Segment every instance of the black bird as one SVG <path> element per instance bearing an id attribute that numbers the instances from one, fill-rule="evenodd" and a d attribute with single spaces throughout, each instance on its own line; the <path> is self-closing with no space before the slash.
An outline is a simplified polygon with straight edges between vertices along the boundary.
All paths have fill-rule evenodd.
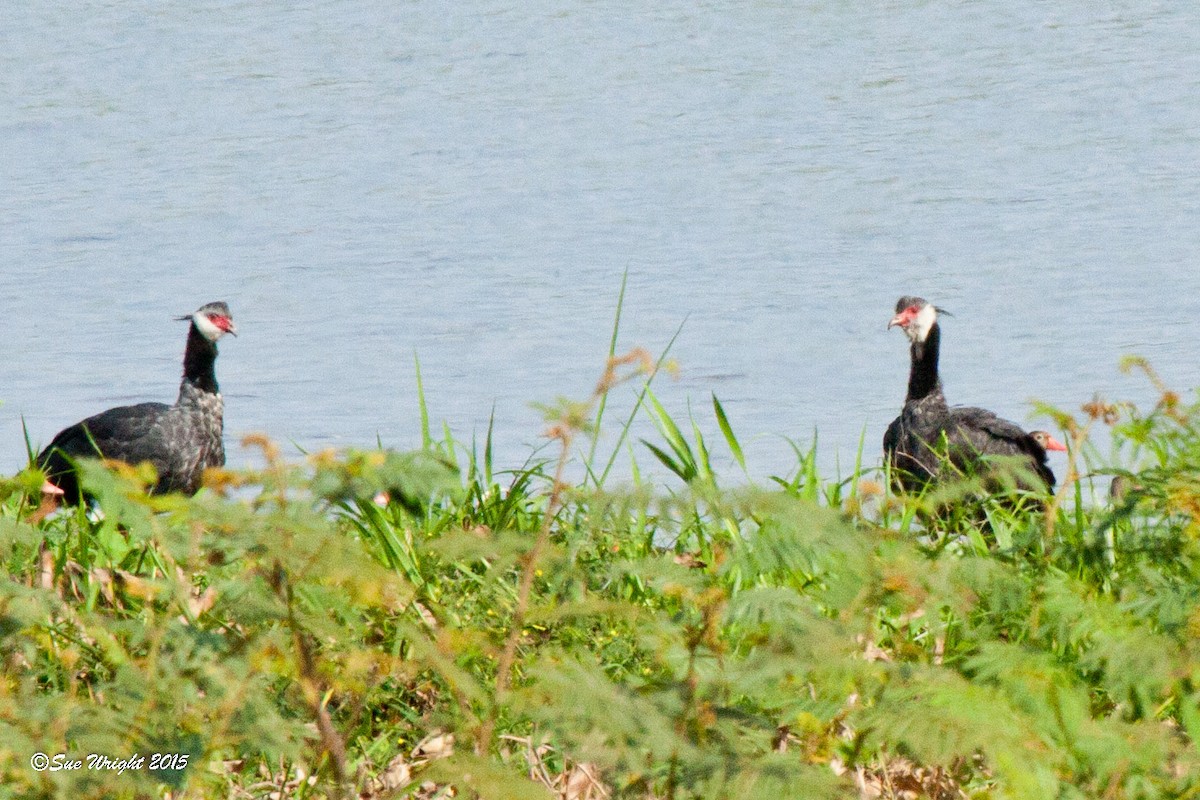
<path id="1" fill-rule="evenodd" d="M 158 480 L 152 491 L 158 493 L 178 491 L 191 495 L 198 490 L 204 469 L 225 464 L 223 441 L 223 402 L 215 375 L 216 341 L 227 333 L 237 335 L 227 303 L 221 302 L 207 303 L 191 315 L 178 318 L 191 321 L 183 363 L 183 377 L 175 405 L 151 402 L 109 409 L 60 431 L 37 458 L 37 464 L 46 474 L 48 482 L 63 492 L 65 502 L 75 504 L 82 499 L 73 461 L 81 457 L 101 457 L 136 464 L 147 461 L 157 469 Z"/>
<path id="2" fill-rule="evenodd" d="M 888 426 L 883 443 L 885 457 L 901 490 L 913 492 L 949 476 L 974 473 L 987 456 L 1022 457 L 1021 464 L 1040 479 L 1040 485 L 1024 488 L 1051 491 L 1056 480 L 1047 463 L 1047 450 L 1066 450 L 1064 446 L 1043 430 L 1029 434 L 1017 425 L 983 409 L 966 407 L 948 408 L 938 374 L 940 328 L 937 321 L 938 309 L 923 298 L 906 296 L 898 301 L 895 314 L 887 327 L 900 326 L 911 342 L 911 366 L 906 399 L 901 414 Z"/>

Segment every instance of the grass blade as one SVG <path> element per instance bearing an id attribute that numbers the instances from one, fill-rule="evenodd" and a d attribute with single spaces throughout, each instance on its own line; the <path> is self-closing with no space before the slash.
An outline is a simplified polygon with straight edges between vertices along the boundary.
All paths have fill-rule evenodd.
<path id="1" fill-rule="evenodd" d="M 712 393 L 712 400 L 714 411 L 721 431 L 732 454 L 744 473 L 748 476 L 748 472 L 744 455 L 739 442 L 733 431 L 723 407 L 715 393 Z"/>
<path id="2" fill-rule="evenodd" d="M 664 364 L 670 351 L 681 332 L 686 321 L 686 317 L 680 324 L 656 361 L 650 375 L 646 378 L 638 395 L 637 399 L 622 428 L 608 460 L 595 485 L 603 485 L 628 437 L 633 422 L 642 407 L 646 395 L 654 379 Z"/>
<path id="3" fill-rule="evenodd" d="M 588 478 L 596 478 L 592 468 L 601 433 L 601 425 L 607 405 L 608 394 L 606 390 L 599 399 L 593 425 L 593 433 L 590 446 L 585 461 L 586 473 L 584 481 L 585 485 Z M 615 355 L 628 276 L 628 267 L 623 275 L 617 302 L 608 351 L 608 357 L 610 361 Z"/>
<path id="4" fill-rule="evenodd" d="M 423 384 L 419 358 L 414 350 L 414 359 L 417 395 L 419 405 L 422 449 L 430 449 L 432 445 L 432 438 L 430 428 L 429 416 Z"/>

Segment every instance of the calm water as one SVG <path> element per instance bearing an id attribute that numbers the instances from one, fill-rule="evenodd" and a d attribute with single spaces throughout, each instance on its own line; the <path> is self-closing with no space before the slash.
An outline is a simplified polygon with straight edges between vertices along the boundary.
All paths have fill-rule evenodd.
<path id="1" fill-rule="evenodd" d="M 1074 409 L 1094 393 L 1144 400 L 1144 382 L 1117 372 L 1122 353 L 1145 354 L 1175 386 L 1200 385 L 1194 345 L 1200 337 L 1200 169 L 1200 9 L 1169 3 L 1070 4 L 983 2 L 656 4 L 637 12 L 581 2 L 428 4 L 373 0 L 283 4 L 224 2 L 17 3 L 0 12 L 0 237 L 6 278 L 0 304 L 7 353 L 0 364 L 0 469 L 23 465 L 22 416 L 36 444 L 80 418 L 115 404 L 175 397 L 185 328 L 170 319 L 215 298 L 230 302 L 243 335 L 224 341 L 218 371 L 226 397 L 228 442 L 258 430 L 306 448 L 418 442 L 414 354 L 420 357 L 432 415 L 464 438 L 483 434 L 494 411 L 499 461 L 516 466 L 540 440 L 541 418 L 529 402 L 585 395 L 601 369 L 622 274 L 630 274 L 620 344 L 661 350 L 682 324 L 673 352 L 680 376 L 658 386 L 665 405 L 713 430 L 708 393 L 720 395 L 760 478 L 793 463 L 785 435 L 805 444 L 819 428 L 823 462 L 850 459 L 864 426 L 870 458 L 903 397 L 908 353 L 901 333 L 884 331 L 897 295 L 922 293 L 956 314 L 944 323 L 943 374 L 951 402 L 978 404 L 1031 425 L 1031 397 Z"/>

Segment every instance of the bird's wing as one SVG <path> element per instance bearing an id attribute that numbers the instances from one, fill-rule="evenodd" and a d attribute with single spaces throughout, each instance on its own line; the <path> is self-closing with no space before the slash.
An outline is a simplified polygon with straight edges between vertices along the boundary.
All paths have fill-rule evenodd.
<path id="1" fill-rule="evenodd" d="M 951 409 L 952 431 L 962 437 L 981 454 L 1020 454 L 1025 453 L 1044 459 L 1045 454 L 1037 443 L 1024 429 L 1012 422 L 999 417 L 994 413 L 981 408 L 957 407 Z"/>
<path id="2" fill-rule="evenodd" d="M 1055 485 L 1055 477 L 1047 463 L 1048 459 L 1046 451 L 1036 439 L 1015 423 L 1001 418 L 992 412 L 976 408 L 955 408 L 950 411 L 955 424 L 951 450 L 968 446 L 976 455 L 1021 456 L 1030 458 L 1030 466 L 1040 477 L 1048 489 L 1052 490 Z M 963 458 L 960 449 L 959 454 L 951 457 Z"/>
<path id="3" fill-rule="evenodd" d="M 55 452 L 70 457 L 102 457 L 136 463 L 147 458 L 145 454 L 154 450 L 154 442 L 161 437 L 163 420 L 171 407 L 161 403 L 143 403 L 138 405 L 114 408 L 88 418 L 61 431 L 43 451 L 38 460 L 42 464 Z"/>
<path id="4" fill-rule="evenodd" d="M 895 451 L 899 443 L 902 425 L 900 416 L 897 416 L 889 425 L 885 432 L 883 440 L 883 450 L 886 456 L 890 457 Z"/>

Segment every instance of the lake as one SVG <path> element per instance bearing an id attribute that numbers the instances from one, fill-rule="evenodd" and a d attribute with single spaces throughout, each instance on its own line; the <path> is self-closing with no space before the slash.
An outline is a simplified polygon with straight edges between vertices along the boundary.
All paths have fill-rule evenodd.
<path id="1" fill-rule="evenodd" d="M 1141 353 L 1178 389 L 1198 385 L 1195 344 L 1200 338 L 1200 169 L 1200 8 L 1168 3 L 1059 4 L 995 2 L 765 3 L 413 3 L 331 0 L 307 3 L 7 3 L 0 28 L 0 238 L 8 287 L 0 298 L 6 354 L 0 365 L 0 468 L 11 473 L 25 464 L 22 420 L 36 446 L 67 425 L 112 405 L 175 398 L 186 329 L 172 319 L 214 299 L 228 300 L 242 335 L 223 340 L 219 363 L 231 464 L 254 463 L 236 442 L 256 430 L 302 449 L 420 443 L 414 357 L 419 357 L 431 416 L 465 440 L 482 439 L 494 414 L 497 463 L 517 467 L 542 440 L 543 421 L 531 403 L 586 396 L 602 369 L 623 274 L 628 276 L 619 347 L 670 348 L 678 373 L 655 383 L 665 407 L 717 437 L 709 396 L 716 392 L 743 442 L 756 480 L 795 464 L 787 437 L 806 447 L 817 429 L 823 466 L 847 468 L 865 430 L 867 459 L 878 460 L 882 432 L 902 404 L 909 358 L 903 335 L 884 329 L 900 294 L 922 294 L 954 314 L 943 322 L 942 374 L 950 402 L 980 405 L 1034 428 L 1033 398 L 1073 410 L 1095 393 L 1149 402 L 1146 380 L 1118 372 L 1122 354 Z M 630 407 L 631 386 L 613 398 L 614 420 Z"/>

